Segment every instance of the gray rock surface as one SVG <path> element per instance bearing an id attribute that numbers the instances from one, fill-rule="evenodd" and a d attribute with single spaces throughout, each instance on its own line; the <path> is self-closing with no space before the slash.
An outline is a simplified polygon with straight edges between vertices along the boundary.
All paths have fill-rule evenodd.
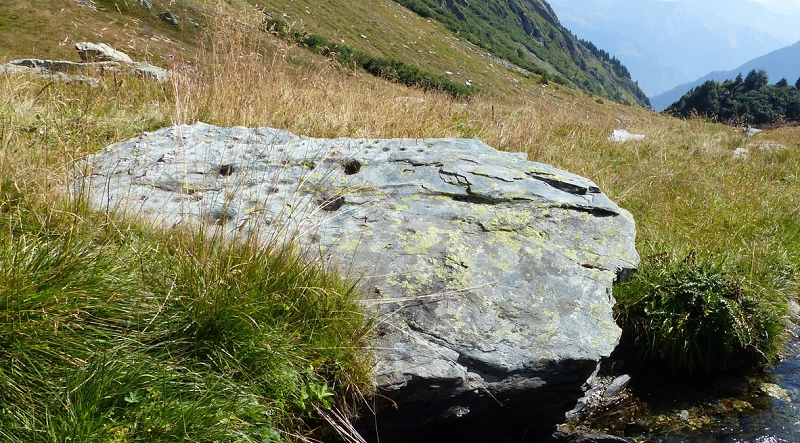
<path id="1" fill-rule="evenodd" d="M 749 127 L 743 128 L 743 134 L 747 137 L 752 137 L 763 131 L 759 129 L 754 128 L 747 126 Z"/>
<path id="2" fill-rule="evenodd" d="M 169 71 L 143 62 L 134 62 L 129 56 L 102 43 L 98 44 L 86 42 L 76 43 L 75 47 L 82 61 L 81 62 L 31 59 L 12 60 L 0 66 L 0 73 L 25 74 L 46 77 L 55 81 L 74 82 L 83 82 L 95 85 L 99 84 L 98 80 L 91 76 L 99 73 L 112 72 L 136 76 L 161 83 L 169 81 L 170 77 Z"/>
<path id="3" fill-rule="evenodd" d="M 733 157 L 739 159 L 744 159 L 748 158 L 749 154 L 749 150 L 747 148 L 743 148 L 739 147 L 741 148 L 736 148 L 733 152 Z"/>
<path id="4" fill-rule="evenodd" d="M 380 396 L 378 417 L 382 441 L 414 441 L 412 430 L 454 422 L 464 433 L 483 418 L 515 420 L 522 433 L 535 426 L 548 436 L 581 394 L 581 387 L 603 357 L 611 354 L 621 334 L 612 317 L 612 283 L 635 271 L 639 258 L 634 248 L 635 229 L 631 215 L 609 200 L 592 181 L 547 165 L 526 161 L 524 155 L 499 152 L 476 140 L 452 139 L 310 139 L 275 129 L 220 128 L 200 123 L 162 129 L 106 148 L 89 160 L 88 173 L 76 182 L 76 192 L 85 192 L 94 207 L 146 217 L 166 226 L 207 224 L 230 235 L 260 235 L 264 242 L 297 241 L 313 255 L 326 259 L 360 277 L 367 292 L 365 302 L 376 314 L 374 374 Z"/>
<path id="5" fill-rule="evenodd" d="M 631 380 L 631 376 L 627 374 L 617 375 L 612 375 L 603 370 L 603 373 L 595 373 L 588 379 L 584 387 L 585 393 L 577 402 L 574 408 L 566 414 L 566 418 L 571 421 L 582 419 L 599 410 L 602 410 L 619 403 L 623 401 L 627 398 L 626 389 Z"/>
<path id="6" fill-rule="evenodd" d="M 97 10 L 97 6 L 96 5 L 93 1 L 89 0 L 72 0 L 76 3 L 84 5 L 90 7 L 95 10 Z"/>
<path id="7" fill-rule="evenodd" d="M 620 129 L 618 130 L 613 130 L 612 135 L 608 137 L 609 141 L 618 143 L 622 143 L 630 141 L 639 141 L 644 140 L 646 136 L 643 134 L 632 134 L 627 131 L 628 130 Z"/>
<path id="8" fill-rule="evenodd" d="M 63 82 L 68 83 L 73 82 L 86 83 L 96 87 L 100 83 L 98 79 L 85 75 L 75 74 L 71 74 L 67 72 L 79 72 L 80 66 L 73 66 L 81 64 L 74 62 L 44 60 L 36 59 L 22 59 L 10 61 L 4 64 L 0 65 L 0 74 L 18 74 L 35 76 L 47 78 L 56 82 Z"/>
<path id="9" fill-rule="evenodd" d="M 116 50 L 104 43 L 79 42 L 75 44 L 75 48 L 77 51 L 82 62 L 120 62 L 132 64 L 133 60 L 126 54 Z"/>
<path id="10" fill-rule="evenodd" d="M 165 11 L 157 15 L 160 20 L 172 25 L 177 26 L 179 25 L 179 22 L 177 18 L 173 13 L 169 11 Z"/>
<path id="11" fill-rule="evenodd" d="M 762 142 L 755 145 L 750 145 L 757 147 L 759 150 L 769 152 L 779 152 L 788 150 L 787 146 L 779 143 L 771 142 L 765 141 L 767 142 Z"/>

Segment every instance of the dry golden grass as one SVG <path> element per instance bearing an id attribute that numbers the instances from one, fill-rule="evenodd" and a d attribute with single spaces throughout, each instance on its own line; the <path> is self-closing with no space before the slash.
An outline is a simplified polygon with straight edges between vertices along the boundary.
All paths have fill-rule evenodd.
<path id="1" fill-rule="evenodd" d="M 170 67 L 175 75 L 170 85 L 158 85 L 127 77 L 102 76 L 104 87 L 60 83 L 14 75 L 0 78 L 0 198 L 20 191 L 45 206 L 63 207 L 74 167 L 87 156 L 112 143 L 162 126 L 199 121 L 220 125 L 271 126 L 314 137 L 423 138 L 446 137 L 475 137 L 498 149 L 527 153 L 530 160 L 549 163 L 594 180 L 611 198 L 633 213 L 639 229 L 637 247 L 644 257 L 665 251 L 677 256 L 693 251 L 732 266 L 756 295 L 780 293 L 783 298 L 796 297 L 800 255 L 800 129 L 793 127 L 778 128 L 748 139 L 733 128 L 700 120 L 684 121 L 658 115 L 647 110 L 596 100 L 579 92 L 563 88 L 501 100 L 482 95 L 462 103 L 442 94 L 408 88 L 340 67 L 333 62 L 282 42 L 259 29 L 259 13 L 238 14 L 229 10 L 209 22 L 204 34 L 197 35 L 198 47 L 174 48 Z M 784 143 L 789 149 L 770 153 L 751 146 L 749 158 L 734 159 L 733 150 L 764 141 Z M 164 50 L 165 46 L 152 46 L 139 31 L 132 30 L 130 43 L 140 55 Z M 614 128 L 647 135 L 643 141 L 613 143 L 606 140 Z M 76 211 L 68 217 L 84 217 Z"/>
<path id="2" fill-rule="evenodd" d="M 65 189 L 65 177 L 75 160 L 110 143 L 162 125 L 200 121 L 219 125 L 272 126 L 315 137 L 475 137 L 498 149 L 527 153 L 531 160 L 549 163 L 595 180 L 610 197 L 632 212 L 639 226 L 639 250 L 644 256 L 667 249 L 683 253 L 697 249 L 735 262 L 746 274 L 764 274 L 770 268 L 795 269 L 800 263 L 800 227 L 797 222 L 800 160 L 796 128 L 779 128 L 748 139 L 731 127 L 698 120 L 685 121 L 659 115 L 646 110 L 597 100 L 574 90 L 562 89 L 502 101 L 481 95 L 463 103 L 442 94 L 408 88 L 353 71 L 281 41 L 260 29 L 260 14 L 227 12 L 210 21 L 197 51 L 176 51 L 171 67 L 176 74 L 172 84 L 164 88 L 132 79 L 106 79 L 107 89 L 72 87 L 21 78 L 3 78 L 3 172 L 25 187 Z M 734 159 L 733 150 L 766 139 L 786 144 L 787 152 L 767 152 L 751 147 L 748 159 Z M 606 140 L 614 128 L 647 135 L 644 141 L 613 143 Z M 795 278 L 780 270 L 783 280 Z"/>

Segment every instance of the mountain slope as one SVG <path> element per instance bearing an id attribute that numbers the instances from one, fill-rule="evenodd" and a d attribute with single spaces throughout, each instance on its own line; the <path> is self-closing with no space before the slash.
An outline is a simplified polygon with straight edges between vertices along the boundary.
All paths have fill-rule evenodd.
<path id="1" fill-rule="evenodd" d="M 768 10 L 765 5 L 749 0 L 681 0 L 668 1 L 649 0 L 550 0 L 565 26 L 582 38 L 590 40 L 623 61 L 631 73 L 650 97 L 715 70 L 728 69 L 800 39 L 800 29 L 796 25 L 799 17 L 791 11 L 778 13 Z"/>
<path id="2" fill-rule="evenodd" d="M 478 85 L 497 82 L 493 76 L 481 76 L 501 65 L 509 72 L 535 79 L 537 84 L 542 76 L 560 83 L 573 84 L 592 93 L 622 102 L 646 104 L 646 97 L 634 82 L 624 76 L 627 71 L 616 61 L 603 56 L 599 51 L 593 51 L 562 27 L 549 5 L 541 0 L 514 0 L 483 2 L 420 0 L 367 0 L 359 2 L 336 0 L 308 3 L 262 0 L 259 4 L 271 17 L 284 18 L 300 28 L 375 54 L 410 62 L 436 73 L 444 73 Z"/>
<path id="3" fill-rule="evenodd" d="M 628 72 L 617 60 L 608 58 L 607 53 L 590 50 L 561 26 L 547 3 L 540 0 L 508 0 L 504 3 L 492 2 L 492 10 L 456 2 L 444 2 L 450 9 L 434 3 L 442 22 L 432 17 L 422 17 L 392 0 L 365 0 L 361 1 L 329 0 L 322 2 L 285 2 L 281 0 L 233 0 L 219 4 L 195 0 L 167 1 L 153 0 L 151 11 L 137 2 L 110 0 L 95 0 L 97 13 L 86 13 L 92 8 L 79 1 L 42 2 L 31 0 L 18 1 L 0 0 L 0 10 L 8 11 L 9 17 L 0 20 L 0 59 L 34 57 L 74 59 L 71 42 L 83 40 L 106 42 L 140 59 L 148 59 L 156 64 L 169 65 L 171 58 L 162 55 L 189 57 L 204 36 L 209 22 L 219 10 L 251 10 L 254 5 L 269 17 L 279 18 L 300 31 L 316 34 L 376 56 L 396 59 L 434 74 L 443 75 L 456 82 L 473 85 L 484 93 L 496 97 L 528 97 L 544 93 L 541 85 L 550 82 L 551 89 L 573 84 L 588 92 L 624 103 L 646 104 L 646 97 L 634 82 L 624 76 Z M 155 15 L 169 9 L 181 19 L 179 27 L 161 22 Z M 493 38 L 484 42 L 477 33 L 479 28 Z M 190 25 L 189 18 L 201 26 Z"/>
<path id="4" fill-rule="evenodd" d="M 559 82 L 568 81 L 586 90 L 623 102 L 633 97 L 636 103 L 646 104 L 646 99 L 638 86 L 630 78 L 628 71 L 618 60 L 608 57 L 607 53 L 598 51 L 596 47 L 584 44 L 562 26 L 549 4 L 542 0 L 515 0 L 480 2 L 469 2 L 465 0 L 395 0 L 424 17 L 431 17 L 443 23 L 448 29 L 478 46 L 516 65 L 541 75 L 548 71 L 555 73 Z"/>

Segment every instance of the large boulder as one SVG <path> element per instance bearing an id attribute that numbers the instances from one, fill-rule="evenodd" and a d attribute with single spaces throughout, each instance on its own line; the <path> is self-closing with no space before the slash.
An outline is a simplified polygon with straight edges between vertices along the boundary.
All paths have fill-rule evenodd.
<path id="1" fill-rule="evenodd" d="M 603 358 L 613 351 L 621 334 L 612 317 L 612 284 L 635 271 L 639 258 L 634 246 L 635 229 L 632 216 L 608 199 L 592 181 L 544 164 L 526 161 L 525 155 L 499 152 L 479 141 L 462 139 L 314 139 L 275 129 L 220 128 L 200 123 L 163 129 L 108 147 L 90 159 L 87 175 L 76 183 L 95 207 L 146 217 L 167 226 L 202 224 L 232 235 L 260 235 L 266 244 L 291 239 L 316 256 L 335 263 L 360 279 L 365 289 L 364 303 L 376 314 L 374 339 L 377 421 L 381 441 L 476 441 L 486 435 L 496 442 L 500 431 L 507 431 L 510 439 L 535 441 L 550 433 L 582 394 L 580 388 Z M 370 417 L 365 429 L 377 428 Z"/>

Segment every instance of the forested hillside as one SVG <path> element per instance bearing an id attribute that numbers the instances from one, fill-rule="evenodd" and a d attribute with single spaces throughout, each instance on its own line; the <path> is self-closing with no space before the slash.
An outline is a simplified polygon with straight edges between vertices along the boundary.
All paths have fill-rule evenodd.
<path id="1" fill-rule="evenodd" d="M 475 2 L 464 0 L 395 0 L 423 17 L 435 19 L 445 25 L 450 31 L 489 52 L 520 67 L 544 77 L 546 83 L 552 75 L 557 83 L 572 83 L 587 91 L 619 101 L 645 105 L 649 103 L 645 94 L 631 78 L 629 72 L 618 60 L 589 42 L 579 40 L 570 32 L 562 26 L 549 4 L 542 0 L 518 0 Z"/>
<path id="2" fill-rule="evenodd" d="M 761 125 L 800 120 L 800 78 L 792 85 L 784 77 L 775 84 L 769 84 L 768 74 L 763 70 L 751 70 L 744 79 L 741 74 L 734 80 L 726 80 L 721 83 L 711 80 L 698 87 L 693 89 L 663 112 L 683 117 L 695 115 L 710 117 L 732 124 L 744 124 Z"/>

